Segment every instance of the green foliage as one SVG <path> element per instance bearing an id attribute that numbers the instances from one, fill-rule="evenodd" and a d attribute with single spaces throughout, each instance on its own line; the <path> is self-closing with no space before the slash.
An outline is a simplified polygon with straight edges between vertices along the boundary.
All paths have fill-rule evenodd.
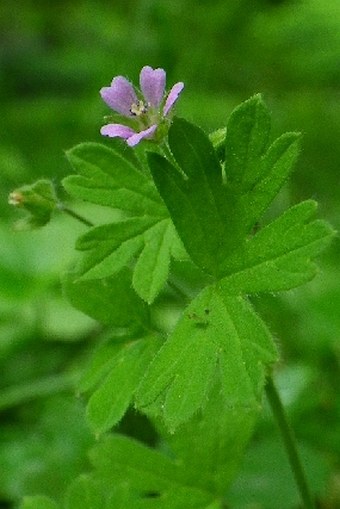
<path id="1" fill-rule="evenodd" d="M 95 227 L 81 237 L 77 243 L 77 249 L 85 251 L 86 255 L 78 269 L 82 280 L 108 277 L 118 272 L 133 259 L 137 259 L 133 273 L 133 286 L 142 299 L 149 303 L 153 302 L 167 280 L 170 260 L 175 244 L 178 243 L 175 232 L 164 207 L 153 185 L 143 172 L 139 162 L 131 149 L 117 142 L 114 150 L 95 144 L 81 145 L 68 152 L 68 157 L 73 166 L 81 175 L 67 177 L 64 181 L 64 185 L 68 192 L 74 196 L 94 203 L 121 209 L 131 215 L 121 221 Z"/>
<path id="2" fill-rule="evenodd" d="M 249 295 L 291 289 L 311 279 L 316 274 L 312 260 L 329 242 L 334 232 L 325 222 L 314 219 L 316 204 L 311 200 L 295 205 L 264 226 L 259 222 L 291 172 L 298 153 L 298 134 L 288 133 L 269 143 L 269 114 L 260 96 L 254 96 L 233 112 L 226 130 L 211 139 L 199 128 L 182 119 L 175 119 L 170 127 L 168 159 L 156 152 L 147 154 L 151 175 L 132 150 L 115 139 L 112 149 L 96 144 L 82 144 L 68 152 L 68 158 L 78 174 L 64 178 L 65 189 L 75 198 L 119 211 L 115 221 L 94 226 L 78 238 L 76 246 L 81 255 L 74 270 L 64 276 L 64 291 L 76 308 L 109 328 L 104 339 L 90 358 L 78 384 L 79 392 L 90 393 L 86 412 L 89 425 L 98 437 L 120 423 L 129 408 L 134 407 L 147 416 L 168 446 L 163 450 L 149 447 L 134 439 L 115 434 L 102 438 L 91 454 L 93 471 L 74 480 L 66 491 L 64 509 L 76 509 L 85 504 L 90 507 L 179 509 L 183 507 L 202 509 L 221 508 L 228 488 L 238 471 L 243 453 L 262 405 L 265 380 L 279 356 L 269 330 L 250 302 Z M 171 292 L 181 301 L 182 313 L 169 335 L 152 321 L 159 302 Z M 181 272 L 171 271 L 171 257 L 186 261 Z M 191 277 L 194 272 L 199 280 L 192 288 Z M 188 288 L 191 302 L 181 288 Z"/>
<path id="3" fill-rule="evenodd" d="M 116 352 L 114 356 L 107 357 L 99 372 L 105 372 L 104 379 L 92 395 L 87 406 L 87 418 L 92 428 L 97 435 L 106 431 L 119 422 L 133 401 L 133 396 L 143 374 L 152 359 L 159 348 L 160 344 L 157 337 L 145 337 L 122 345 L 120 349 Z M 83 375 L 81 386 L 89 386 L 89 380 L 98 377 L 98 361 Z"/>
<path id="4" fill-rule="evenodd" d="M 149 154 L 149 163 L 155 183 L 168 209 L 177 230 L 191 258 L 202 270 L 214 275 L 218 274 L 221 263 L 225 258 L 235 247 L 239 240 L 239 223 L 235 215 L 235 201 L 233 196 L 228 194 L 222 183 L 222 172 L 212 144 L 205 134 L 198 128 L 181 119 L 176 119 L 170 129 L 169 134 L 169 144 L 172 152 L 180 168 L 181 172 L 171 163 L 157 154 Z"/>
<path id="5" fill-rule="evenodd" d="M 227 275 L 220 280 L 220 286 L 230 293 L 251 293 L 286 290 L 298 286 L 311 279 L 316 274 L 316 267 L 310 258 L 315 256 L 328 245 L 334 233 L 328 224 L 320 220 L 310 221 L 316 210 L 316 202 L 308 200 L 290 208 L 277 219 L 259 231 L 251 238 L 246 240 L 242 250 L 240 249 L 233 253 L 225 262 L 225 270 Z"/>
<path id="6" fill-rule="evenodd" d="M 219 384 L 226 403 L 231 408 L 246 408 L 253 411 L 260 408 L 266 372 L 277 359 L 276 350 L 268 330 L 245 296 L 252 293 L 287 290 L 312 278 L 316 272 L 311 260 L 327 244 L 333 233 L 327 223 L 311 219 L 316 207 L 315 202 L 307 201 L 293 207 L 266 226 L 250 233 L 291 172 L 298 152 L 297 134 L 285 134 L 269 145 L 270 118 L 268 112 L 260 96 L 254 96 L 232 112 L 226 131 L 224 164 L 222 168 L 211 141 L 199 128 L 181 119 L 175 119 L 169 131 L 169 146 L 174 159 L 170 161 L 159 154 L 149 152 L 148 159 L 153 179 L 170 215 L 171 220 L 152 182 L 131 149 L 115 141 L 113 150 L 96 144 L 81 145 L 70 151 L 68 157 L 80 174 L 64 179 L 65 188 L 75 196 L 97 204 L 119 208 L 128 216 L 119 221 L 92 228 L 78 239 L 77 248 L 85 252 L 73 277 L 66 279 L 66 292 L 77 307 L 103 322 L 125 327 L 132 323 L 149 327 L 145 317 L 145 308 L 129 287 L 130 281 L 140 296 L 149 302 L 153 301 L 165 283 L 169 269 L 171 239 L 175 235 L 171 219 L 192 261 L 209 277 L 209 281 L 186 308 L 174 329 L 159 351 L 159 343 L 147 337 L 129 342 L 110 354 L 111 345 L 100 349 L 84 379 L 85 390 L 100 384 L 88 402 L 88 418 L 97 434 L 106 431 L 122 418 L 137 389 L 136 406 L 151 416 L 161 417 L 171 431 L 188 421 L 206 402 L 214 385 Z M 124 266 L 137 257 L 132 275 Z M 165 241 L 164 231 L 174 232 Z M 115 295 L 124 295 L 117 306 Z"/>
<path id="7" fill-rule="evenodd" d="M 69 173 L 68 162 L 61 152 L 82 140 L 103 141 L 98 132 L 104 110 L 97 91 L 117 73 L 135 79 L 142 64 L 166 67 L 169 82 L 184 81 L 187 89 L 176 111 L 208 131 L 225 124 L 226 115 L 240 102 L 261 89 L 274 115 L 273 134 L 297 129 L 303 133 L 303 146 L 295 172 L 266 217 L 271 221 L 292 203 L 311 197 L 320 201 L 321 214 L 338 227 L 340 215 L 339 160 L 340 101 L 339 101 L 340 1 L 309 0 L 302 2 L 283 0 L 208 2 L 172 0 L 98 2 L 94 0 L 61 1 L 57 2 L 3 2 L 0 25 L 2 29 L 1 78 L 2 120 L 0 128 L 0 159 L 1 173 L 0 320 L 1 396 L 17 395 L 1 414 L 1 443 L 0 505 L 10 507 L 24 494 L 42 492 L 58 498 L 69 478 L 89 469 L 73 460 L 83 454 L 73 448 L 84 433 L 81 412 L 72 417 L 62 407 L 63 394 L 45 419 L 42 409 L 50 404 L 52 396 L 30 395 L 30 389 L 51 378 L 68 376 L 70 367 L 83 370 L 84 350 L 92 363 L 101 351 L 108 364 L 123 343 L 138 340 L 138 334 L 132 338 L 107 331 L 112 341 L 102 344 L 101 327 L 62 300 L 57 277 L 71 260 L 74 237 L 84 232 L 84 226 L 58 214 L 46 228 L 29 235 L 13 235 L 5 221 L 8 215 L 16 220 L 19 212 L 7 206 L 7 194 L 23 183 L 46 177 L 55 181 Z M 275 290 L 298 284 L 312 276 L 314 269 L 296 243 L 289 260 L 300 258 L 298 273 L 285 271 L 285 249 L 278 264 L 267 250 L 259 237 L 253 245 L 255 231 L 261 233 L 254 217 L 260 217 L 272 197 L 265 188 L 259 205 L 245 197 L 244 213 L 249 212 L 249 239 L 228 256 L 223 291 L 254 293 L 250 299 L 279 343 L 285 369 L 280 362 L 279 373 L 286 376 L 281 393 L 297 436 L 318 451 L 315 461 L 307 457 L 312 484 L 316 489 L 318 467 L 324 459 L 332 471 L 320 492 L 319 506 L 337 508 L 340 447 L 339 362 L 339 242 L 335 241 L 315 280 L 302 288 L 279 294 Z M 239 509 L 255 505 L 262 509 L 291 508 L 299 506 L 279 443 L 271 448 L 258 436 L 260 432 L 271 443 L 276 430 L 268 424 L 271 418 L 265 413 L 265 422 L 257 422 L 255 444 L 248 449 L 240 476 L 224 504 L 214 500 L 208 509 L 224 507 Z M 244 422 L 221 425 L 220 433 L 212 426 L 221 420 L 221 400 L 208 407 L 215 420 L 203 418 L 200 410 L 174 434 L 168 435 L 157 419 L 158 436 L 149 442 L 161 441 L 161 447 L 166 449 L 171 440 L 191 444 L 186 448 L 187 466 L 203 458 L 193 477 L 203 476 L 209 462 L 220 456 L 226 458 L 226 469 L 232 465 L 229 450 L 244 430 Z M 164 333 L 172 330 L 185 301 L 178 289 L 193 299 L 212 279 L 188 261 L 170 263 L 170 288 L 164 285 L 150 309 L 150 322 L 137 302 L 140 324 L 133 323 L 127 328 L 135 330 L 148 324 Z M 107 278 L 110 284 L 116 276 L 88 281 L 98 292 L 80 281 L 73 286 L 84 307 L 88 290 L 89 300 L 103 289 L 100 310 L 90 304 L 83 309 L 109 328 L 120 318 L 114 309 L 119 307 L 125 324 L 128 319 L 120 303 L 125 302 L 123 289 L 116 295 L 102 287 Z M 159 506 L 159 499 L 137 500 L 129 489 L 111 487 L 109 507 Z M 312 216 L 304 222 L 300 212 L 311 205 L 302 205 L 296 217 L 296 230 L 302 225 L 316 255 L 317 229 L 322 236 L 323 226 L 315 228 Z M 111 210 L 96 211 L 85 203 L 76 206 L 97 225 L 111 221 Z M 143 434 L 147 420 L 136 423 L 130 411 L 119 430 Z M 212 138 L 220 162 L 224 162 L 225 128 Z M 290 134 L 281 139 L 287 141 L 287 157 L 296 158 L 298 141 Z M 140 291 L 150 300 L 155 291 L 147 280 Z M 214 431 L 219 438 L 215 450 L 209 443 Z M 103 375 L 87 392 L 97 389 L 107 375 Z M 87 476 L 79 484 L 85 499 Z M 229 449 L 220 446 L 225 437 L 230 437 Z M 304 382 L 300 397 L 293 397 Z M 33 507 L 39 508 L 38 498 L 33 499 Z M 199 34 L 192 45 L 191 34 Z M 258 111 L 258 122 L 266 116 Z M 214 401 L 212 388 L 208 401 Z"/>
<path id="8" fill-rule="evenodd" d="M 154 404 L 157 400 L 157 413 L 161 413 L 170 429 L 175 429 L 179 424 L 188 420 L 207 399 L 214 379 L 218 377 L 227 404 L 232 408 L 238 407 L 256 408 L 260 402 L 264 380 L 264 367 L 276 361 L 276 352 L 269 333 L 263 323 L 244 298 L 227 296 L 221 290 L 211 286 L 202 291 L 190 304 L 164 346 L 154 360 L 144 378 L 138 392 L 137 403 L 140 409 L 147 411 L 149 405 L 153 405 L 151 411 L 155 412 Z"/>

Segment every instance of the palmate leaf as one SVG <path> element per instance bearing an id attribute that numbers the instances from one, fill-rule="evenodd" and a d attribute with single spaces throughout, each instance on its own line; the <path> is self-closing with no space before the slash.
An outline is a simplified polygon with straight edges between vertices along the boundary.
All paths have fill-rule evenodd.
<path id="1" fill-rule="evenodd" d="M 219 267 L 222 261 L 238 244 L 240 236 L 240 222 L 235 214 L 236 210 L 234 198 L 223 185 L 221 167 L 209 138 L 197 127 L 181 119 L 175 119 L 169 131 L 169 142 L 171 150 L 179 166 L 180 170 L 159 154 L 150 153 L 148 158 L 151 171 L 156 185 L 168 209 L 174 224 L 192 260 L 202 269 L 209 274 L 218 275 Z"/>
<path id="2" fill-rule="evenodd" d="M 73 166 L 80 174 L 67 177 L 63 182 L 65 188 L 71 195 L 93 203 L 122 209 L 130 216 L 119 222 L 101 225 L 90 229 L 86 234 L 79 238 L 76 247 L 85 253 L 78 267 L 81 281 L 106 278 L 115 274 L 132 261 L 136 260 L 132 281 L 134 288 L 140 297 L 149 303 L 153 301 L 166 282 L 172 253 L 184 252 L 166 209 L 151 180 L 143 173 L 139 162 L 130 148 L 118 142 L 113 144 L 114 150 L 98 144 L 88 143 L 76 147 L 66 154 Z"/>
<path id="3" fill-rule="evenodd" d="M 213 285 L 204 289 L 190 304 L 167 341 L 153 360 L 138 389 L 136 400 L 138 408 L 143 411 L 162 415 L 168 427 L 173 430 L 179 425 L 189 419 L 204 403 L 217 377 L 222 388 L 222 392 L 228 405 L 233 408 L 238 407 L 252 409 L 259 407 L 267 367 L 277 359 L 276 349 L 267 328 L 246 300 L 239 296 L 230 296 L 217 286 Z"/>
<path id="4" fill-rule="evenodd" d="M 247 240 L 240 250 L 235 252 L 225 260 L 225 270 L 226 274 L 220 281 L 218 285 L 230 294 L 249 294 L 254 293 L 287 290 L 298 286 L 312 279 L 316 272 L 316 265 L 310 260 L 326 247 L 334 235 L 332 228 L 324 221 L 313 219 L 317 206 L 316 202 L 308 200 L 290 208 L 276 220 L 257 232 L 257 234 Z"/>
<path id="5" fill-rule="evenodd" d="M 140 409 L 151 414 L 162 415 L 167 426 L 172 429 L 185 422 L 201 407 L 209 396 L 211 388 L 218 378 L 227 404 L 232 408 L 243 407 L 256 408 L 261 398 L 266 370 L 276 359 L 275 347 L 267 329 L 242 295 L 266 291 L 288 290 L 310 280 L 315 275 L 315 267 L 311 260 L 326 246 L 334 232 L 326 223 L 312 218 L 317 205 L 311 200 L 291 208 L 280 217 L 254 235 L 250 231 L 274 198 L 289 175 L 298 154 L 298 134 L 286 133 L 269 145 L 269 115 L 260 97 L 255 96 L 235 110 L 231 116 L 226 133 L 226 155 L 224 165 L 225 179 L 210 142 L 200 129 L 180 119 L 175 120 L 169 131 L 169 146 L 176 161 L 172 163 L 155 154 L 149 154 L 150 168 L 157 187 L 168 209 L 180 237 L 194 263 L 215 279 L 215 283 L 205 288 L 189 305 L 172 333 L 151 364 L 138 390 L 137 403 Z"/>

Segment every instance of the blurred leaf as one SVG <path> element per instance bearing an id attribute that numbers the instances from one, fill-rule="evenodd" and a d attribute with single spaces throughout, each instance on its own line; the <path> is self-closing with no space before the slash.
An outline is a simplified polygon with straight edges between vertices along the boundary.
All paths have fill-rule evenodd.
<path id="1" fill-rule="evenodd" d="M 24 498 L 20 506 L 20 509 L 58 509 L 60 506 L 55 502 L 51 499 L 47 497 L 37 495 L 39 496 L 30 496 L 24 497 Z"/>
<path id="2" fill-rule="evenodd" d="M 23 406 L 17 414 L 17 418 L 8 425 L 4 422 L 1 427 L 0 454 L 2 465 L 0 473 L 0 484 L 2 492 L 9 500 L 18 500 L 27 493 L 34 494 L 43 493 L 54 498 L 59 499 L 65 487 L 73 478 L 81 473 L 87 466 L 86 452 L 89 446 L 93 444 L 94 439 L 85 421 L 83 406 L 71 395 L 66 393 L 62 395 L 51 396 L 40 401 L 35 401 Z M 21 432 L 24 426 L 25 433 Z"/>
<path id="3" fill-rule="evenodd" d="M 51 181 L 45 179 L 36 181 L 34 184 L 20 187 L 10 193 L 9 198 L 9 204 L 25 209 L 29 214 L 29 215 L 15 224 L 15 229 L 20 230 L 31 229 L 41 227 L 45 225 L 50 221 L 52 212 L 57 208 L 57 200 L 53 186 Z"/>
<path id="4" fill-rule="evenodd" d="M 263 442 L 255 443 L 245 455 L 243 466 L 238 477 L 225 498 L 233 509 L 248 509 L 254 503 L 260 509 L 283 509 L 292 509 L 298 506 L 300 500 L 300 496 L 295 485 L 292 473 L 282 445 L 275 440 L 267 437 Z M 299 444 L 299 448 L 307 476 L 314 492 L 319 494 L 324 490 L 328 467 L 321 455 L 309 448 Z"/>
<path id="5" fill-rule="evenodd" d="M 65 501 L 65 509 L 103 509 L 104 505 L 104 497 L 102 493 L 102 488 L 99 482 L 92 479 L 89 476 L 83 475 L 72 482 L 72 483 L 68 488 Z"/>

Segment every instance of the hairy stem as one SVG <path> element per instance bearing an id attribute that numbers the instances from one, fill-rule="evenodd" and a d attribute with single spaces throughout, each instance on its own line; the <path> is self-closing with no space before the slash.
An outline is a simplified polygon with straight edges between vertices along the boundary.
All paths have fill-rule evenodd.
<path id="1" fill-rule="evenodd" d="M 266 394 L 273 413 L 279 427 L 289 460 L 301 498 L 304 504 L 305 509 L 315 509 L 314 499 L 310 490 L 298 451 L 294 434 L 290 426 L 285 413 L 283 405 L 278 392 L 271 377 L 269 377 L 266 386 Z"/>
<path id="2" fill-rule="evenodd" d="M 63 204 L 59 202 L 58 206 L 59 210 L 66 213 L 67 214 L 81 222 L 87 226 L 91 227 L 95 225 L 93 223 L 71 209 L 70 209 Z"/>

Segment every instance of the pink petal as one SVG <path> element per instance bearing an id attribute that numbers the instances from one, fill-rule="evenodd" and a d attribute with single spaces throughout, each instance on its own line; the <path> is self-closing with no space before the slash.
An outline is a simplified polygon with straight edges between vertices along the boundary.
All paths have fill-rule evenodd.
<path id="1" fill-rule="evenodd" d="M 167 116 L 177 100 L 184 87 L 184 83 L 182 82 L 178 82 L 173 86 L 168 95 L 164 106 L 163 113 L 164 116 Z"/>
<path id="2" fill-rule="evenodd" d="M 104 87 L 100 90 L 100 94 L 102 98 L 106 103 L 110 107 L 115 111 L 125 116 L 131 116 L 131 104 L 137 104 L 138 100 L 136 94 L 132 85 L 127 79 L 122 76 L 118 76 L 113 79 L 110 87 Z"/>
<path id="3" fill-rule="evenodd" d="M 154 69 L 149 66 L 144 66 L 140 73 L 140 87 L 144 97 L 148 103 L 152 106 L 157 108 L 160 104 L 163 97 L 165 88 L 166 74 L 164 70 L 160 68 Z"/>
<path id="4" fill-rule="evenodd" d="M 137 145 L 141 140 L 145 138 L 146 139 L 152 138 L 152 136 L 156 130 L 157 128 L 157 124 L 155 124 L 150 127 L 149 128 L 138 133 L 136 133 L 131 136 L 127 139 L 127 144 L 132 147 L 133 146 Z"/>
<path id="5" fill-rule="evenodd" d="M 121 124 L 110 124 L 103 126 L 100 131 L 101 134 L 105 136 L 112 137 L 119 137 L 124 139 L 128 139 L 129 138 L 135 134 L 135 131 L 129 127 Z"/>

